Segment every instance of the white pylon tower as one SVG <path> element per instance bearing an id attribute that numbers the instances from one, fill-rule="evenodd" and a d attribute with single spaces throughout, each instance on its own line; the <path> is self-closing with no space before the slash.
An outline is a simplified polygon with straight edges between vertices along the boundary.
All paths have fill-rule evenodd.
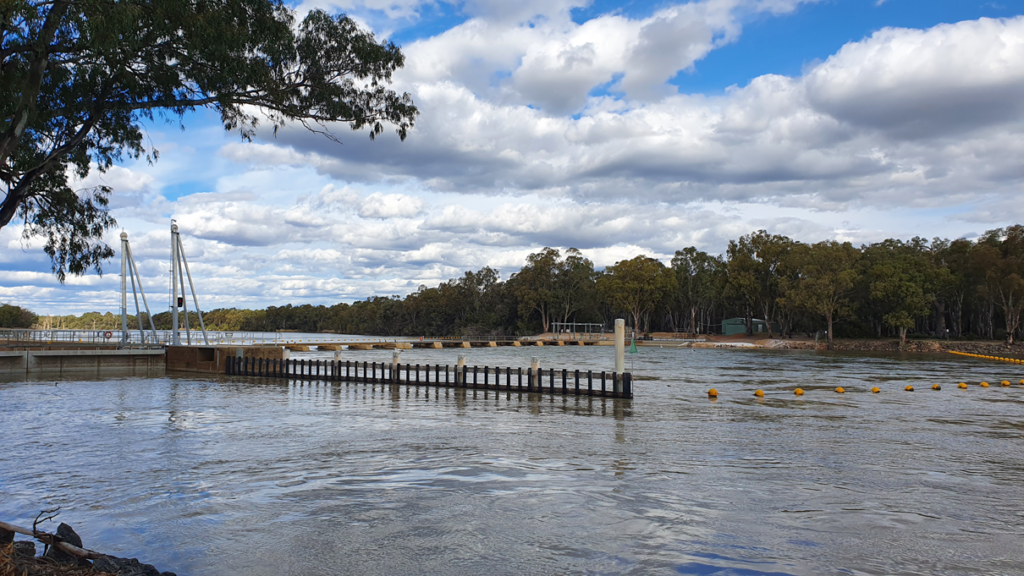
<path id="1" fill-rule="evenodd" d="M 142 285 L 140 276 L 131 251 L 127 232 L 123 231 L 120 235 L 121 243 L 121 314 L 122 324 L 121 345 L 127 345 L 129 341 L 129 335 L 127 323 L 128 314 L 127 305 L 127 286 L 130 279 L 136 311 L 141 343 L 146 344 L 146 338 L 139 303 L 139 294 L 141 294 L 149 322 L 151 333 L 151 342 L 158 342 L 155 328 Z M 136 282 L 138 286 L 138 292 L 136 292 Z"/>
<path id="2" fill-rule="evenodd" d="M 171 297 L 172 335 L 172 345 L 181 346 L 178 307 L 182 308 L 184 312 L 184 323 L 187 344 L 191 346 L 191 333 L 189 325 L 187 301 L 184 290 L 185 284 L 183 278 L 187 275 L 195 308 L 197 312 L 205 344 L 209 344 L 206 330 L 193 282 L 181 242 L 177 224 L 172 219 L 171 230 L 171 238 L 172 242 L 171 259 L 172 292 Z M 180 283 L 182 297 L 178 297 L 179 281 Z"/>

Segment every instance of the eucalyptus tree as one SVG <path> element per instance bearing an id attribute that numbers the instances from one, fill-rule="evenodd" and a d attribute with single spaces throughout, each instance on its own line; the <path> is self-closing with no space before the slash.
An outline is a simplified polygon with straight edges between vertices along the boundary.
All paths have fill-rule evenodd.
<path id="1" fill-rule="evenodd" d="M 978 241 L 977 251 L 992 255 L 982 261 L 986 264 L 983 283 L 981 287 L 997 304 L 1003 313 L 1007 343 L 1013 345 L 1014 337 L 1021 324 L 1021 316 L 1024 305 L 1024 227 L 1016 225 L 1003 229 L 997 229 L 986 232 Z"/>
<path id="2" fill-rule="evenodd" d="M 926 256 L 927 242 L 919 237 L 906 242 L 891 239 L 865 247 L 866 278 L 869 283 L 870 298 L 880 306 L 883 323 L 898 331 L 901 346 L 905 344 L 908 331 L 916 326 L 917 319 L 927 316 L 935 297 L 935 264 Z"/>
<path id="3" fill-rule="evenodd" d="M 795 279 L 784 283 L 787 289 L 785 298 L 797 307 L 802 308 L 818 316 L 825 321 L 827 328 L 827 345 L 829 350 L 834 349 L 834 323 L 837 319 L 852 315 L 854 306 L 851 300 L 858 276 L 857 265 L 861 253 L 848 242 L 841 243 L 833 240 L 820 242 L 812 245 L 798 245 L 794 248 L 792 257 L 798 264 L 800 272 Z"/>
<path id="4" fill-rule="evenodd" d="M 677 281 L 676 302 L 688 313 L 689 319 L 687 326 L 689 331 L 695 334 L 699 332 L 698 313 L 701 317 L 702 325 L 705 314 L 717 304 L 721 294 L 721 273 L 725 265 L 720 257 L 710 255 L 693 247 L 689 247 L 676 251 L 671 263 Z"/>
<path id="5" fill-rule="evenodd" d="M 748 336 L 752 333 L 752 315 L 756 312 L 762 314 L 767 325 L 769 337 L 773 337 L 771 325 L 776 318 L 776 306 L 781 295 L 778 271 L 788 253 L 795 243 L 786 236 L 770 234 L 763 229 L 729 242 L 727 250 L 728 274 L 728 286 L 732 294 L 744 304 Z"/>
<path id="6" fill-rule="evenodd" d="M 390 123 L 404 140 L 418 112 L 409 95 L 389 89 L 393 72 L 405 63 L 399 47 L 390 42 L 381 43 L 349 18 L 313 10 L 296 27 L 293 12 L 280 0 L 13 0 L 0 3 L 0 179 L 6 192 L 0 204 L 0 228 L 21 219 L 25 237 L 43 236 L 54 274 L 63 282 L 67 273 L 82 275 L 91 268 L 101 273 L 101 262 L 114 253 L 102 240 L 103 232 L 117 224 L 107 210 L 111 189 L 73 190 L 74 182 L 95 169 L 103 172 L 125 157 L 155 161 L 159 152 L 146 143 L 143 123 L 157 116 L 181 121 L 187 113 L 203 106 L 218 111 L 224 128 L 250 140 L 263 117 L 275 131 L 293 121 L 335 140 L 331 123 L 346 123 L 353 129 L 368 128 L 371 139 Z"/>
<path id="7" fill-rule="evenodd" d="M 597 281 L 598 294 L 616 310 L 627 312 L 632 316 L 634 329 L 644 332 L 648 331 L 650 313 L 659 307 L 670 293 L 676 288 L 677 282 L 674 274 L 659 261 L 643 255 L 631 259 L 621 261 L 607 268 Z"/>

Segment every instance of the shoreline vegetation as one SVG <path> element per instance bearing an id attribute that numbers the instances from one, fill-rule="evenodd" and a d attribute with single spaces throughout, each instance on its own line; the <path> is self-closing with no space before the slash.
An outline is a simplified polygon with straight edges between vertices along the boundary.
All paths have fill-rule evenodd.
<path id="1" fill-rule="evenodd" d="M 523 268 L 505 278 L 488 266 L 432 287 L 422 286 L 406 296 L 373 296 L 350 304 L 270 306 L 264 309 L 218 308 L 203 313 L 209 330 L 323 332 L 382 336 L 420 336 L 509 337 L 561 331 L 560 323 L 596 323 L 608 328 L 621 316 L 636 334 L 660 332 L 683 333 L 691 338 L 720 336 L 727 324 L 744 327 L 746 336 L 791 341 L 816 334 L 831 349 L 842 349 L 841 340 L 898 340 L 900 348 L 922 348 L 914 341 L 923 338 L 963 342 L 999 340 L 1013 346 L 1021 338 L 1024 307 L 1024 226 L 1016 225 L 986 232 L 975 239 L 891 239 L 860 247 L 832 240 L 807 244 L 761 230 L 730 241 L 725 255 L 715 256 L 690 247 L 677 251 L 668 266 L 644 254 L 598 270 L 579 250 L 546 248 L 527 257 Z M 0 327 L 35 327 L 43 329 L 119 329 L 121 319 L 113 313 L 90 312 L 79 316 L 37 316 L 22 307 L 0 304 Z M 171 328 L 169 311 L 152 316 L 158 330 Z M 129 329 L 137 328 L 137 317 L 129 317 Z M 199 321 L 190 311 L 190 325 Z"/>

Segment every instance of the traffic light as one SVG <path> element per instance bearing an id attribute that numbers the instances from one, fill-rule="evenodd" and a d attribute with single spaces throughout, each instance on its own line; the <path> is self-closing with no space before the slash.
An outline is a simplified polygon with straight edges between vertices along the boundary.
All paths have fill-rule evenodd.
<path id="1" fill-rule="evenodd" d="M 182 307 L 184 302 L 184 298 L 180 296 L 178 297 L 177 298 L 177 307 L 180 308 Z"/>

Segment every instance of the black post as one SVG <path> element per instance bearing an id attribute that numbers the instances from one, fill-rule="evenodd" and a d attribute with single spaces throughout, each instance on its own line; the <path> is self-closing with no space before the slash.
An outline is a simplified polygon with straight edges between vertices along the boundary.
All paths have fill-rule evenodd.
<path id="1" fill-rule="evenodd" d="M 463 388 L 466 388 L 467 386 L 468 367 L 464 365 L 462 367 L 462 380 Z"/>
<path id="2" fill-rule="evenodd" d="M 368 363 L 364 361 L 363 364 L 363 383 L 368 383 L 369 381 L 367 377 L 368 367 Z"/>
<path id="3" fill-rule="evenodd" d="M 420 365 L 416 363 L 415 367 L 416 373 L 415 382 L 418 386 L 420 383 Z"/>
<path id="4" fill-rule="evenodd" d="M 440 365 L 436 365 L 434 366 L 435 374 L 435 386 L 438 386 L 440 383 L 440 379 L 439 375 L 440 373 Z"/>
<path id="5" fill-rule="evenodd" d="M 567 370 L 563 368 L 562 373 L 562 393 L 565 394 L 567 393 Z"/>
<path id="6" fill-rule="evenodd" d="M 473 370 L 473 381 L 472 386 L 475 390 L 476 389 L 478 384 L 478 367 L 474 365 Z"/>
<path id="7" fill-rule="evenodd" d="M 484 389 L 487 389 L 488 384 L 489 380 L 489 368 L 488 366 L 484 366 L 483 372 L 484 380 L 483 384 Z"/>
<path id="8" fill-rule="evenodd" d="M 578 396 L 580 392 L 580 373 L 578 369 L 576 369 L 575 372 L 575 392 Z"/>
<path id="9" fill-rule="evenodd" d="M 632 387 L 632 373 L 625 373 L 623 383 L 623 398 L 633 398 Z"/>
<path id="10" fill-rule="evenodd" d="M 606 375 L 605 371 L 601 371 L 601 387 L 602 395 L 604 395 L 606 391 Z"/>
<path id="11" fill-rule="evenodd" d="M 550 392 L 553 393 L 555 392 L 555 371 L 552 367 L 552 369 L 550 369 L 550 373 L 549 382 Z"/>
<path id="12" fill-rule="evenodd" d="M 522 392 L 523 388 L 522 369 L 522 367 L 518 367 L 517 371 L 518 373 L 518 392 Z"/>
<path id="13" fill-rule="evenodd" d="M 511 381 L 511 367 L 506 367 L 506 386 L 507 390 L 511 390 L 512 386 Z"/>
<path id="14" fill-rule="evenodd" d="M 447 364 L 445 367 L 446 371 L 445 382 L 446 386 L 451 384 L 450 383 L 450 372 L 449 367 Z"/>
<path id="15" fill-rule="evenodd" d="M 377 382 L 377 363 L 373 361 L 372 366 L 372 382 L 375 383 Z"/>
<path id="16" fill-rule="evenodd" d="M 345 364 L 345 379 L 348 380 L 351 378 L 351 361 L 346 359 Z"/>

